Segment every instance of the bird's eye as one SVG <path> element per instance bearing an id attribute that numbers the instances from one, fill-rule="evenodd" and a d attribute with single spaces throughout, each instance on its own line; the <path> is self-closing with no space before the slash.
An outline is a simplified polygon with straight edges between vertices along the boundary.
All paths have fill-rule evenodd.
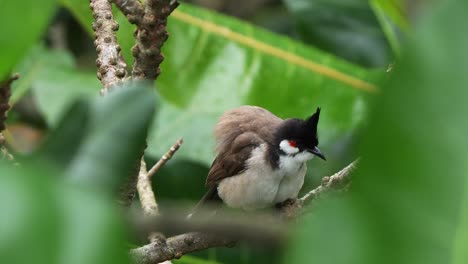
<path id="1" fill-rule="evenodd" d="M 297 146 L 297 142 L 294 140 L 289 140 L 289 145 L 292 147 L 296 148 Z"/>

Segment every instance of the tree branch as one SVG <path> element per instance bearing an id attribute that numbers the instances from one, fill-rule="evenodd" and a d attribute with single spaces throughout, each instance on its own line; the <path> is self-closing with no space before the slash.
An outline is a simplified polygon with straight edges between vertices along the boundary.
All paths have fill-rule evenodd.
<path id="1" fill-rule="evenodd" d="M 135 263 L 142 264 L 159 263 L 168 260 L 177 259 L 186 254 L 193 252 L 215 247 L 221 247 L 233 245 L 233 241 L 219 236 L 195 232 L 192 232 L 172 237 L 161 243 L 154 243 L 154 242 L 139 248 L 130 250 L 130 258 Z"/>
<path id="2" fill-rule="evenodd" d="M 169 160 L 170 160 L 177 150 L 179 149 L 183 142 L 183 138 L 179 138 L 175 144 L 170 148 L 168 152 L 164 154 L 158 162 L 152 167 L 148 173 L 148 177 L 150 180 L 152 176 Z"/>
<path id="3" fill-rule="evenodd" d="M 137 183 L 137 189 L 139 196 L 140 201 L 143 211 L 146 216 L 155 216 L 159 215 L 159 210 L 154 193 L 152 189 L 151 178 L 174 154 L 180 147 L 183 141 L 181 137 L 170 149 L 167 153 L 162 156 L 160 160 L 156 163 L 148 173 L 147 167 L 143 157 L 142 156 L 140 167 Z M 151 241 L 163 240 L 164 236 L 160 233 L 150 232 L 149 239 Z"/>
<path id="4" fill-rule="evenodd" d="M 142 5 L 141 4 L 138 0 L 112 0 L 115 4 L 121 11 L 126 17 L 129 22 L 133 24 L 140 24 L 141 20 L 142 17 L 143 19 L 144 14 L 144 10 Z"/>
<path id="5" fill-rule="evenodd" d="M 144 15 L 141 21 L 137 24 L 137 28 L 135 35 L 137 41 L 135 45 L 132 49 L 132 53 L 135 59 L 132 74 L 134 78 L 140 78 L 152 80 L 156 79 L 160 72 L 159 65 L 163 60 L 163 56 L 161 53 L 161 48 L 168 37 L 168 34 L 166 30 L 167 18 L 178 5 L 178 2 L 173 0 L 146 0 L 144 6 Z"/>
<path id="6" fill-rule="evenodd" d="M 143 157 L 142 156 L 140 168 L 137 184 L 137 189 L 139 196 L 140 201 L 144 214 L 150 216 L 155 216 L 159 214 L 159 210 L 152 187 L 150 177 L 148 176 L 147 167 Z"/>
<path id="7" fill-rule="evenodd" d="M 109 88 L 119 83 L 126 76 L 126 64 L 121 54 L 121 49 L 117 42 L 115 31 L 117 31 L 119 27 L 118 23 L 113 19 L 111 3 L 107 0 L 90 0 L 90 6 L 93 12 L 93 16 L 95 20 L 93 24 L 93 29 L 95 32 L 95 42 L 94 42 L 98 57 L 95 64 L 98 66 L 97 76 L 103 85 L 101 90 L 101 94 L 104 94 L 108 92 Z"/>
<path id="8" fill-rule="evenodd" d="M 6 140 L 1 132 L 6 128 L 5 122 L 7 118 L 7 113 L 10 108 L 9 100 L 11 95 L 11 84 L 19 78 L 19 74 L 16 73 L 0 83 L 0 151 L 2 158 L 10 161 L 14 161 L 14 157 L 8 150 L 4 145 Z"/>
<path id="9" fill-rule="evenodd" d="M 130 251 L 130 255 L 134 263 L 143 264 L 159 263 L 163 261 L 181 257 L 185 254 L 209 248 L 228 246 L 233 244 L 236 240 L 229 236 L 223 235 L 194 232 L 183 234 L 169 238 L 165 241 L 157 241 Z M 324 177 L 320 186 L 314 189 L 301 198 L 287 204 L 280 209 L 283 216 L 286 214 L 287 218 L 297 217 L 304 204 L 313 200 L 326 191 L 341 186 L 350 179 L 351 172 L 355 169 L 358 159 L 349 165 L 333 175 Z M 243 234 L 239 230 L 243 228 L 237 226 L 235 229 L 238 234 Z M 174 219 L 170 221 L 172 224 L 177 223 Z M 214 226 L 211 222 L 209 226 Z M 233 229 L 230 225 L 228 229 Z M 218 231 L 223 229 L 217 228 Z M 198 225 L 197 229 L 201 229 Z"/>
<path id="10" fill-rule="evenodd" d="M 329 190 L 329 189 L 338 187 L 349 181 L 351 173 L 354 171 L 360 159 L 357 159 L 344 168 L 331 176 L 326 176 L 322 178 L 321 185 L 314 189 L 310 191 L 301 198 L 299 200 L 301 204 L 309 202 L 317 197 L 321 194 Z"/>

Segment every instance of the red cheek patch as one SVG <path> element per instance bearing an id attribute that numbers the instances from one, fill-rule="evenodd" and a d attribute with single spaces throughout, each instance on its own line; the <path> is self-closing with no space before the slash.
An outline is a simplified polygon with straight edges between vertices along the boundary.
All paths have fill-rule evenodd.
<path id="1" fill-rule="evenodd" d="M 296 148 L 297 146 L 297 144 L 295 140 L 289 140 L 289 145 L 292 147 Z"/>

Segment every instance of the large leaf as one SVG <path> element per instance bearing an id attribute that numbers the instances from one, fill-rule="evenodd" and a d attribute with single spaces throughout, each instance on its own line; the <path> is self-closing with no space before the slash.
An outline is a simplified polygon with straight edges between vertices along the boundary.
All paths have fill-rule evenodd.
<path id="1" fill-rule="evenodd" d="M 153 116 L 155 104 L 154 92 L 142 83 L 131 86 L 121 87 L 103 97 L 99 97 L 92 103 L 89 120 L 88 129 L 80 147 L 67 170 L 66 176 L 73 182 L 77 182 L 97 188 L 103 188 L 111 190 L 115 190 L 130 173 L 134 165 L 134 161 L 139 159 L 141 152 L 144 148 L 147 131 Z M 66 127 L 62 125 L 63 129 L 69 131 Z M 64 121 L 73 126 L 72 122 Z"/>
<path id="2" fill-rule="evenodd" d="M 56 4 L 56 0 L 43 0 L 39 1 L 33 0 L 24 0 L 20 1 L 0 1 L 0 10 L 2 10 L 2 14 L 0 17 L 0 78 L 1 80 L 15 65 L 27 51 L 38 39 L 43 33 L 54 12 Z"/>
<path id="3" fill-rule="evenodd" d="M 74 59 L 70 53 L 60 50 L 49 50 L 41 45 L 37 45 L 30 50 L 30 51 L 14 69 L 14 72 L 18 72 L 20 74 L 21 78 L 13 83 L 12 90 L 12 95 L 10 99 L 10 104 L 14 105 L 31 89 L 34 84 L 34 82 L 41 78 L 42 74 L 51 68 L 64 70 L 65 69 L 72 69 L 75 65 Z M 48 79 L 55 79 L 48 75 Z"/>
<path id="4" fill-rule="evenodd" d="M 366 0 L 283 0 L 288 8 L 293 14 L 295 19 L 297 32 L 300 38 L 307 43 L 314 45 L 324 50 L 338 55 L 350 61 L 364 66 L 373 67 L 385 67 L 391 60 L 391 52 L 384 35 L 375 16 Z"/>
<path id="5" fill-rule="evenodd" d="M 375 83 L 379 75 L 350 64 L 321 51 L 251 25 L 210 11 L 183 4 L 170 17 L 168 23 L 170 37 L 163 50 L 166 58 L 162 66 L 162 74 L 157 82 L 162 98 L 161 108 L 156 125 L 149 139 L 148 152 L 153 155 L 162 155 L 182 135 L 185 139 L 184 147 L 179 151 L 178 156 L 209 164 L 213 157 L 212 150 L 214 145 L 211 130 L 217 119 L 225 110 L 244 104 L 251 104 L 265 107 L 282 117 L 306 117 L 318 106 L 323 107 L 323 117 L 320 126 L 322 144 L 329 147 L 340 138 L 351 134 L 363 119 L 366 111 L 366 98 L 368 94 L 376 91 Z M 119 40 L 123 47 L 129 48 L 134 42 L 131 25 L 124 21 L 120 23 Z M 83 14 L 79 15 L 78 2 L 74 0 L 67 0 L 74 5 L 67 4 L 83 25 L 90 25 L 89 15 Z"/>
<path id="6" fill-rule="evenodd" d="M 94 73 L 81 72 L 75 69 L 70 69 L 54 67 L 46 67 L 39 73 L 31 84 L 38 104 L 39 109 L 44 116 L 48 124 L 52 127 L 56 126 L 63 116 L 65 111 L 79 98 L 91 95 L 97 95 L 101 85 L 96 77 Z"/>
<path id="7" fill-rule="evenodd" d="M 57 180 L 61 178 L 53 172 L 40 167 L 24 164 L 20 167 L 11 167 L 0 161 L 0 209 L 2 213 L 0 220 L 0 263 L 35 263 L 42 264 L 57 263 L 122 264 L 127 262 L 122 225 L 114 207 L 116 203 L 99 193 L 74 188 Z"/>
<path id="8" fill-rule="evenodd" d="M 149 142 L 149 153 L 157 155 L 163 154 L 180 135 L 185 138 L 184 146 L 177 155 L 209 164 L 214 156 L 212 152 L 214 144 L 211 131 L 218 117 L 225 111 L 231 108 L 246 104 L 263 106 L 281 117 L 306 117 L 318 106 L 324 108 L 320 126 L 321 143 L 328 148 L 338 139 L 352 133 L 362 120 L 366 111 L 366 95 L 377 89 L 373 83 L 376 79 L 371 73 L 320 51 L 283 37 L 231 18 L 201 9 L 186 5 L 174 12 L 169 22 L 168 29 L 171 35 L 164 49 L 166 58 L 163 64 L 162 74 L 157 82 L 160 92 L 166 100 L 161 110 L 157 124 L 157 129 L 153 130 Z"/>
<path id="9" fill-rule="evenodd" d="M 152 119 L 155 103 L 154 91 L 145 83 L 127 84 L 104 98 L 98 97 L 98 91 L 101 86 L 94 73 L 81 72 L 73 68 L 73 63 L 59 63 L 65 56 L 52 56 L 58 54 L 42 49 L 43 53 L 53 58 L 53 63 L 44 65 L 38 69 L 45 56 L 32 56 L 22 69 L 29 78 L 25 79 L 27 85 L 32 87 L 40 111 L 44 116 L 47 123 L 53 129 L 39 155 L 50 160 L 62 169 L 67 169 L 69 177 L 76 181 L 108 189 L 118 186 L 119 181 L 126 177 L 143 149 L 148 128 Z M 98 98 L 93 101 L 89 100 L 91 95 Z"/>
<path id="10" fill-rule="evenodd" d="M 354 177 L 351 192 L 345 199 L 323 205 L 298 233 L 296 242 L 292 243 L 286 263 L 360 263 L 409 263 L 413 264 L 452 263 L 468 263 L 467 249 L 466 200 L 468 189 L 468 169 L 466 161 L 468 157 L 468 124 L 466 120 L 468 109 L 466 102 L 468 78 L 466 71 L 468 67 L 468 32 L 464 29 L 467 23 L 468 1 L 449 0 L 440 2 L 432 7 L 416 28 L 402 59 L 374 108 L 369 128 L 362 151 L 363 158 L 360 171 Z M 339 254 L 334 254 L 328 250 L 338 248 Z"/>

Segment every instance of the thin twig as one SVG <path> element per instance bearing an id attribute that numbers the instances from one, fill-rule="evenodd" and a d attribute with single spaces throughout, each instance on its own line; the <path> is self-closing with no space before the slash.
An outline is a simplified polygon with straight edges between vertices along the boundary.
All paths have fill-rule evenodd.
<path id="1" fill-rule="evenodd" d="M 142 156 L 141 162 L 140 169 L 137 182 L 137 189 L 139 196 L 140 201 L 144 214 L 148 216 L 155 216 L 159 215 L 159 210 L 157 202 L 153 191 L 151 182 L 151 178 L 174 154 L 180 147 L 183 141 L 181 137 L 170 149 L 167 153 L 163 155 L 153 168 L 148 173 L 146 164 Z M 156 232 L 150 232 L 149 236 L 149 240 L 161 244 L 165 240 L 164 236 L 160 233 Z"/>
<path id="2" fill-rule="evenodd" d="M 139 24 L 144 15 L 144 10 L 141 4 L 138 0 L 112 0 L 115 4 L 121 11 L 126 17 L 129 22 L 133 24 Z"/>
<path id="3" fill-rule="evenodd" d="M 142 207 L 145 215 L 150 216 L 154 216 L 159 214 L 159 210 L 152 187 L 151 182 L 151 178 L 174 154 L 180 147 L 184 140 L 181 137 L 169 150 L 166 154 L 164 154 L 158 162 L 153 166 L 149 172 L 147 170 L 147 166 L 144 160 L 144 157 L 141 159 L 137 185 L 137 189 Z"/>
<path id="4" fill-rule="evenodd" d="M 137 188 L 141 205 L 143 210 L 144 214 L 150 216 L 154 216 L 159 214 L 159 209 L 152 189 L 150 176 L 148 176 L 147 167 L 143 157 L 142 156 L 140 169 L 138 177 Z"/>
<path id="5" fill-rule="evenodd" d="M 90 0 L 90 6 L 93 12 L 93 16 L 95 20 L 93 24 L 93 29 L 95 32 L 95 42 L 94 42 L 98 57 L 96 61 L 96 66 L 98 67 L 97 76 L 103 85 L 101 90 L 101 94 L 104 94 L 108 92 L 109 88 L 119 83 L 126 76 L 126 64 L 121 54 L 121 49 L 117 42 L 115 31 L 117 31 L 119 27 L 118 23 L 113 19 L 111 3 L 107 0 Z"/>
<path id="6" fill-rule="evenodd" d="M 183 138 L 179 138 L 175 144 L 170 148 L 168 152 L 164 154 L 161 158 L 150 170 L 147 175 L 150 180 L 151 178 L 167 161 L 171 159 L 175 152 L 179 149 L 183 142 Z"/>
<path id="7" fill-rule="evenodd" d="M 306 203 L 314 199 L 324 192 L 332 188 L 336 187 L 349 180 L 351 173 L 355 170 L 356 166 L 360 159 L 357 159 L 344 168 L 331 176 L 327 176 L 322 179 L 321 185 L 314 189 L 310 191 L 298 200 L 302 203 Z"/>
<path id="8" fill-rule="evenodd" d="M 155 80 L 160 73 L 159 65 L 163 60 L 163 56 L 161 53 L 161 49 L 164 43 L 168 39 L 168 34 L 166 30 L 167 18 L 178 5 L 178 2 L 173 0 L 146 0 L 144 4 L 144 15 L 137 27 L 135 34 L 136 40 L 137 40 L 135 45 L 132 49 L 132 53 L 135 59 L 133 67 L 132 76 L 135 78 Z"/>

